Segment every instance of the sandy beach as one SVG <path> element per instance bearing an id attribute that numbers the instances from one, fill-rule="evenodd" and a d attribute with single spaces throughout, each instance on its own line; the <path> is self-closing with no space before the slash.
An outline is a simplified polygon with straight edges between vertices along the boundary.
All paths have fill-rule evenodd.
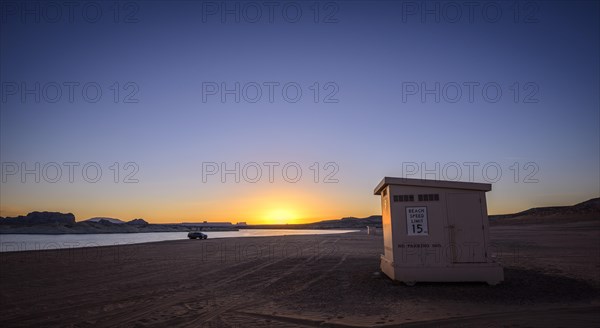
<path id="1" fill-rule="evenodd" d="M 503 326 L 551 327 L 585 327 L 600 326 L 600 221 L 589 221 L 492 226 L 491 234 L 498 261 L 505 266 L 505 281 L 496 287 L 480 283 L 423 283 L 410 287 L 394 283 L 379 273 L 379 255 L 383 248 L 381 236 L 368 235 L 363 231 L 350 234 L 171 241 L 133 245 L 0 254 L 1 327 L 45 326 L 76 327 L 157 327 L 161 326 L 204 327 L 310 327 L 319 326 L 460 327 Z"/>

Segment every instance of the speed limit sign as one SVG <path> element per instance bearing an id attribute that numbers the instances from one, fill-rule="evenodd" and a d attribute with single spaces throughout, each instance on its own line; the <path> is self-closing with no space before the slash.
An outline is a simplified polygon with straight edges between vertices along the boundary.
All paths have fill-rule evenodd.
<path id="1" fill-rule="evenodd" d="M 407 233 L 409 236 L 414 235 L 428 235 L 427 209 L 427 207 L 406 207 Z"/>

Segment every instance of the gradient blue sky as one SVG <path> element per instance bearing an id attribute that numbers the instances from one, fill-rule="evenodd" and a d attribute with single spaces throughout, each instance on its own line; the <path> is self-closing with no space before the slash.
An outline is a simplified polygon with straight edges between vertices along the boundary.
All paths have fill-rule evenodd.
<path id="1" fill-rule="evenodd" d="M 297 222 L 381 213 L 378 198 L 371 193 L 383 176 L 403 176 L 403 162 L 425 163 L 429 168 L 449 163 L 479 162 L 473 181 L 486 182 L 480 168 L 487 163 L 498 163 L 504 173 L 487 197 L 490 214 L 518 211 L 536 206 L 573 204 L 600 195 L 600 126 L 599 3 L 594 1 L 534 1 L 535 8 L 520 2 L 520 11 L 532 13 L 533 22 L 515 21 L 512 2 L 492 2 L 503 10 L 498 22 L 491 22 L 476 9 L 472 23 L 466 15 L 452 24 L 442 11 L 439 24 L 432 16 L 409 15 L 403 18 L 409 5 L 425 6 L 421 1 L 338 1 L 333 8 L 320 1 L 321 23 L 315 23 L 310 1 L 290 1 L 304 9 L 299 22 L 286 22 L 278 9 L 271 23 L 265 13 L 258 23 L 202 15 L 208 2 L 178 1 L 133 1 L 139 9 L 135 23 L 114 22 L 112 2 L 95 2 L 104 10 L 98 22 L 90 23 L 81 18 L 81 10 L 76 10 L 74 23 L 65 16 L 56 23 L 48 23 L 42 15 L 38 23 L 13 13 L 12 1 L 2 1 L 2 23 L 0 33 L 0 74 L 3 96 L 0 114 L 1 162 L 27 163 L 98 162 L 104 175 L 98 183 L 88 183 L 77 174 L 72 184 L 64 176 L 58 183 L 34 182 L 30 175 L 24 184 L 18 176 L 7 176 L 1 185 L 1 216 L 24 214 L 35 209 L 73 212 L 79 221 L 96 215 L 131 219 L 140 216 L 151 222 L 212 221 Z M 202 102 L 202 82 L 233 83 L 265 82 L 300 83 L 304 94 L 298 103 L 288 103 L 278 94 L 272 104 L 264 97 L 257 103 L 221 101 L 215 95 Z M 301 181 L 291 184 L 278 175 L 271 184 L 264 175 L 258 183 L 234 182 L 231 176 L 225 184 L 215 175 L 202 182 L 202 162 L 233 163 L 296 162 L 304 169 Z M 7 94 L 7 83 L 61 83 L 69 81 L 99 83 L 104 94 L 97 103 L 86 102 L 78 94 L 72 104 L 64 96 L 54 104 Z M 481 97 L 481 85 L 472 103 L 464 93 L 457 103 L 410 96 L 403 102 L 402 83 L 464 83 L 499 83 L 503 93 L 499 102 L 491 103 Z M 137 84 L 139 103 L 113 103 L 110 87 L 115 82 Z M 309 85 L 333 82 L 339 87 L 338 103 L 314 103 Z M 136 162 L 138 184 L 114 183 L 110 164 Z M 337 183 L 314 183 L 310 166 L 313 162 L 338 164 Z M 515 83 L 538 85 L 537 103 L 524 103 L 525 89 L 516 104 L 509 86 Z M 524 183 L 524 164 L 531 162 L 538 166 L 537 183 Z M 339 8 L 332 23 L 321 22 L 330 9 Z M 517 161 L 522 171 L 517 183 L 511 165 Z M 468 181 L 467 167 L 463 165 L 463 181 Z M 453 2 L 466 11 L 463 2 Z M 45 8 L 46 2 L 31 2 Z M 451 2 L 429 2 L 443 6 Z"/>

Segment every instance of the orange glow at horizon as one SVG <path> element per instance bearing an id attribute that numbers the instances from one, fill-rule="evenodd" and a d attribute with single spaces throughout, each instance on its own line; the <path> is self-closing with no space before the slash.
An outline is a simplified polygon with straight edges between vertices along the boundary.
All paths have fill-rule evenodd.
<path id="1" fill-rule="evenodd" d="M 260 187 L 239 185 L 218 185 L 211 189 L 204 189 L 200 192 L 191 192 L 185 195 L 161 194 L 159 198 L 154 195 L 142 195 L 143 191 L 137 194 L 132 192 L 127 196 L 105 198 L 100 202 L 84 197 L 63 198 L 62 201 L 50 200 L 39 202 L 34 206 L 27 204 L 17 204 L 17 206 L 1 206 L 2 216 L 11 216 L 24 215 L 33 211 L 52 211 L 75 214 L 76 221 L 83 221 L 93 217 L 109 217 L 128 221 L 139 217 L 150 223 L 213 222 L 245 222 L 249 224 L 297 224 L 317 222 L 322 220 L 337 219 L 348 216 L 364 217 L 378 213 L 379 197 L 373 197 L 371 202 L 361 202 L 352 195 L 315 188 L 304 188 L 299 185 L 265 185 Z"/>
<path id="2" fill-rule="evenodd" d="M 35 211 L 51 211 L 74 214 L 78 222 L 94 217 L 109 217 L 129 221 L 139 217 L 150 223 L 215 222 L 245 222 L 249 224 L 300 224 L 347 217 L 364 217 L 381 214 L 380 198 L 364 192 L 356 192 L 351 188 L 342 188 L 338 185 L 313 185 L 312 184 L 280 185 L 275 184 L 251 185 L 216 184 L 200 190 L 188 190 L 180 193 L 176 190 L 166 192 L 161 188 L 148 188 L 141 185 L 125 186 L 129 189 L 120 193 L 103 193 L 99 189 L 97 194 L 77 192 L 59 197 L 37 197 L 34 204 L 20 200 L 17 193 L 14 200 L 4 199 L 0 207 L 0 216 L 16 216 Z M 511 197 L 499 197 L 493 193 L 487 197 L 489 215 L 513 213 L 537 206 L 571 205 L 586 200 L 576 196 L 566 197 L 562 195 L 530 200 L 517 193 Z"/>
<path id="3" fill-rule="evenodd" d="M 271 210 L 264 215 L 264 224 L 292 224 L 297 222 L 299 218 L 297 214 L 294 210 L 287 208 L 278 208 Z"/>

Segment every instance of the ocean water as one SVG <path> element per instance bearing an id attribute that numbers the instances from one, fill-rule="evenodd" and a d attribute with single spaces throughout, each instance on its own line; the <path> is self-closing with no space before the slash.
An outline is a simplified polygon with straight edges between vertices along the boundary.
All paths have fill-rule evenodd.
<path id="1" fill-rule="evenodd" d="M 187 239 L 187 232 L 156 232 L 154 233 L 121 233 L 99 234 L 67 234 L 55 235 L 33 234 L 0 234 L 0 252 L 9 252 L 41 250 L 104 246 L 134 244 L 162 241 Z M 358 230 L 326 230 L 272 229 L 243 229 L 238 231 L 224 231 L 202 232 L 208 235 L 208 239 L 221 238 L 246 237 L 260 237 L 293 235 L 308 235 L 335 234 L 352 232 Z"/>

